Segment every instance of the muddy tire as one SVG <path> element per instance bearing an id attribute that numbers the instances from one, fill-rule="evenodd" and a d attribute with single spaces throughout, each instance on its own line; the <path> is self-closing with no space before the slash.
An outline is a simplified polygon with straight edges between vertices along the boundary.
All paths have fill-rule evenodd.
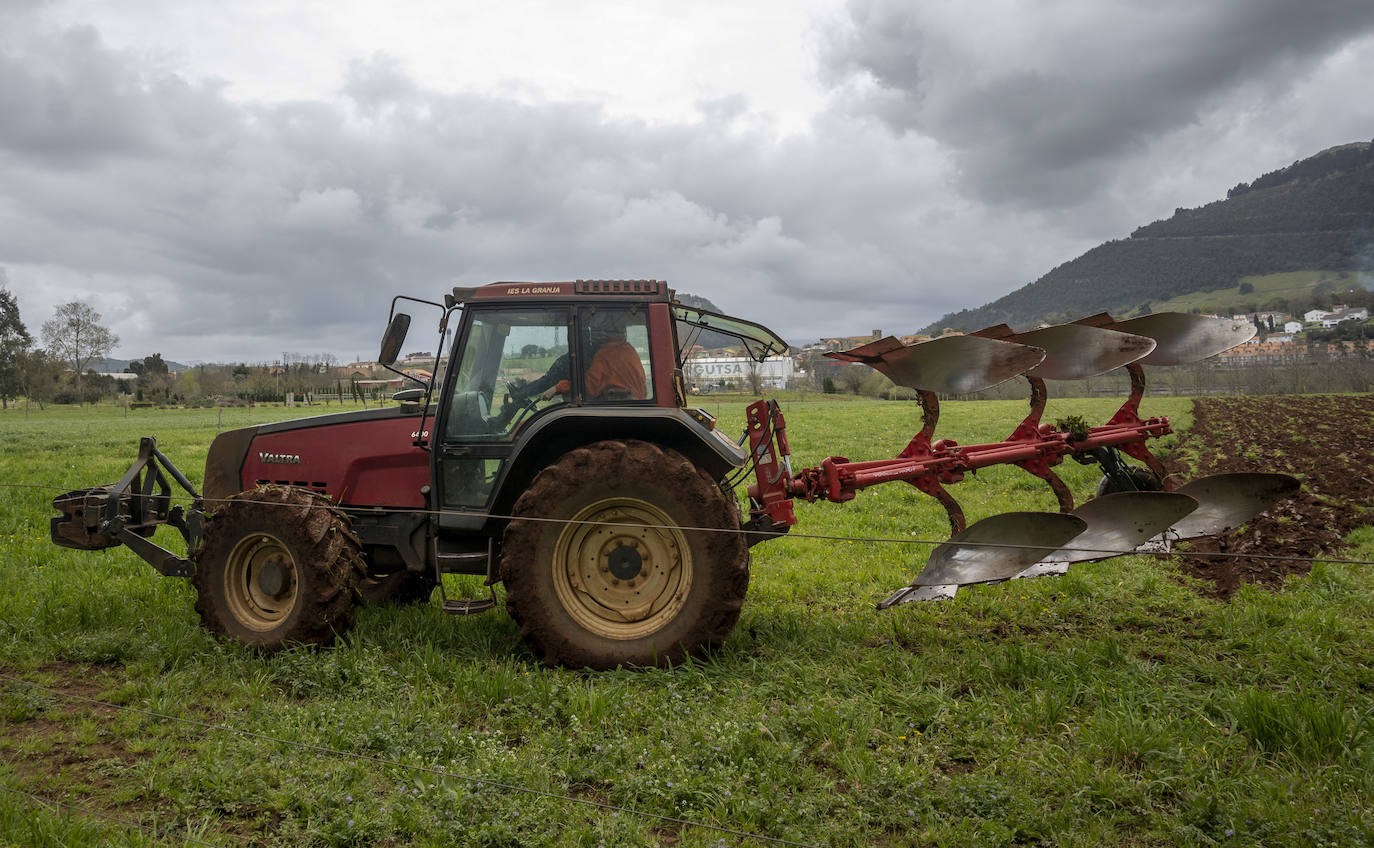
<path id="1" fill-rule="evenodd" d="M 640 441 L 608 441 L 573 450 L 540 473 L 514 506 L 515 518 L 505 530 L 500 574 L 506 588 L 507 606 L 531 649 L 549 664 L 599 669 L 674 664 L 724 641 L 736 624 L 747 589 L 749 553 L 740 529 L 738 507 L 709 476 L 676 451 Z"/>
<path id="2" fill-rule="evenodd" d="M 359 592 L 363 602 L 369 604 L 390 603 L 400 605 L 414 605 L 428 603 L 437 585 L 433 576 L 427 572 L 419 572 L 403 570 L 377 577 L 366 577 L 359 585 Z"/>
<path id="3" fill-rule="evenodd" d="M 1140 491 L 1144 492 L 1161 491 L 1163 487 L 1160 479 L 1151 469 L 1137 465 L 1133 465 L 1128 468 L 1129 477 L 1134 484 L 1134 488 L 1125 488 L 1118 485 L 1109 477 L 1103 476 L 1099 481 L 1096 491 L 1096 497 L 1126 491 Z"/>
<path id="4" fill-rule="evenodd" d="M 206 630 L 270 652 L 295 644 L 328 645 L 353 624 L 359 582 L 365 574 L 358 539 L 349 531 L 346 517 L 321 496 L 290 487 L 266 486 L 234 496 L 216 510 L 207 523 L 192 582 L 197 592 L 196 609 Z"/>

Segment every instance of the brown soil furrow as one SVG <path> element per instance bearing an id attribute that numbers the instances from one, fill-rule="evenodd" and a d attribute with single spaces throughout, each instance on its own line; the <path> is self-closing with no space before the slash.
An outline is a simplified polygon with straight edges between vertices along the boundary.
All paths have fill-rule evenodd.
<path id="1" fill-rule="evenodd" d="M 1228 535 L 1191 543 L 1191 550 L 1200 551 L 1299 557 L 1293 560 L 1184 556 L 1184 571 L 1211 584 L 1209 595 L 1227 599 L 1245 582 L 1277 589 L 1287 577 L 1310 572 L 1310 558 L 1338 553 L 1343 538 L 1354 529 L 1374 522 L 1369 499 L 1374 483 L 1374 395 L 1349 396 L 1281 396 L 1201 398 L 1194 401 L 1194 426 L 1180 437 L 1180 451 L 1200 458 L 1188 477 L 1243 471 L 1290 473 L 1303 481 L 1303 491 Z"/>

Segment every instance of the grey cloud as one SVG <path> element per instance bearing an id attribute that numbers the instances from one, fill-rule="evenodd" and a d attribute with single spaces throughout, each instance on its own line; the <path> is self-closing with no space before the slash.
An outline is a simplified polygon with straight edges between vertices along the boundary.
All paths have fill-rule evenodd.
<path id="1" fill-rule="evenodd" d="M 914 4 L 892 0 L 853 0 L 849 24 L 832 35 L 823 59 L 830 82 L 840 86 L 857 75 L 877 84 L 851 93 L 853 109 L 878 116 L 896 130 L 924 133 L 955 150 L 967 181 L 982 197 L 996 201 L 1072 205 L 1089 196 L 1123 159 L 1141 154 L 1157 138 L 1192 126 L 1210 109 L 1245 86 L 1264 85 L 1266 98 L 1277 97 L 1312 72 L 1313 67 L 1337 48 L 1374 31 L 1374 5 L 1357 0 L 1296 4 L 1287 0 L 1234 0 L 1230 2 L 1072 3 L 1038 4 L 1030 16 L 1015 6 Z"/>
<path id="2" fill-rule="evenodd" d="M 108 157 L 144 157 L 168 152 L 168 143 L 196 135 L 200 127 L 224 120 L 224 106 L 212 84 L 192 86 L 177 76 L 156 68 L 140 67 L 128 58 L 103 48 L 97 32 L 90 27 L 76 27 L 41 41 L 41 51 L 29 40 L 11 37 L 0 45 L 0 147 L 41 166 L 58 167 L 88 166 Z"/>
<path id="3" fill-rule="evenodd" d="M 346 67 L 337 99 L 272 103 L 233 102 L 223 89 L 105 46 L 93 30 L 16 29 L 0 45 L 0 96 L 21 120 L 0 127 L 0 255 L 29 322 L 42 322 L 56 303 L 84 296 L 113 323 L 127 356 L 159 351 L 171 359 L 270 359 L 283 350 L 331 350 L 345 359 L 372 354 L 392 294 L 436 295 L 451 284 L 586 277 L 658 277 L 799 340 L 871 330 L 909 331 L 943 314 L 996 298 L 1107 237 L 1119 236 L 1197 187 L 1161 161 L 1218 171 L 1204 199 L 1313 150 L 1308 136 L 1283 137 L 1248 161 L 1234 153 L 1247 138 L 1212 129 L 1210 102 L 1193 101 L 1206 132 L 1122 135 L 1135 158 L 1106 153 L 1092 108 L 1110 85 L 1075 83 L 1093 97 L 1077 110 L 1062 109 L 1080 147 L 1066 157 L 1051 142 L 1065 133 L 1035 109 L 984 115 L 952 94 L 972 91 L 979 105 L 1035 103 L 1044 93 L 1004 67 L 989 67 L 968 84 L 957 81 L 961 43 L 893 7 L 866 4 L 869 16 L 887 15 L 892 25 L 864 22 L 830 55 L 834 69 L 879 68 L 888 80 L 917 65 L 920 77 L 879 91 L 891 108 L 880 115 L 873 100 L 839 98 L 803 135 L 777 136 L 742 97 L 703 102 L 696 121 L 655 125 L 607 116 L 596 102 L 522 103 L 498 97 L 435 91 L 418 84 L 394 58 L 376 54 Z M 966 190 L 965 177 L 984 189 L 1038 168 L 1054 186 L 1093 174 L 1102 181 L 1092 193 L 1075 187 L 1076 213 L 985 204 Z M 1028 121 L 1025 144 L 996 147 L 979 139 Z M 74 103 L 75 123 L 55 125 L 45 109 L 50 102 Z M 1021 37 L 1010 22 L 983 37 L 1014 46 Z M 1310 82 L 1285 87 L 1295 112 Z M 916 40 L 877 38 L 903 26 Z M 935 117 L 952 119 L 939 134 L 925 124 Z M 1039 51 L 1057 61 L 1062 40 Z M 1157 128 L 1177 118 L 1153 116 Z"/>
<path id="4" fill-rule="evenodd" d="M 0 181 L 0 256 L 31 303 L 42 309 L 74 295 L 90 297 L 123 336 L 128 354 L 158 350 L 180 359 L 271 356 L 281 349 L 336 349 L 345 357 L 367 353 L 375 343 L 382 311 L 394 292 L 433 295 L 452 282 L 604 276 L 657 276 L 800 337 L 852 330 L 836 324 L 836 305 L 851 305 L 856 288 L 897 309 L 906 327 L 965 301 L 967 291 L 919 284 L 937 259 L 910 232 L 942 185 L 941 169 L 910 164 L 924 143 L 894 139 L 873 121 L 837 122 L 831 134 L 780 140 L 753 126 L 741 98 L 707 105 L 696 124 L 656 126 L 606 117 L 594 103 L 522 104 L 497 98 L 425 91 L 384 55 L 351 65 L 339 101 L 236 104 L 216 85 L 200 85 L 147 68 L 138 57 L 109 50 L 89 28 L 6 48 L 6 68 L 26 68 L 33 55 L 47 55 L 48 71 L 10 74 L 6 91 L 23 102 L 114 100 L 110 121 L 88 119 L 83 130 L 33 122 L 61 143 L 6 143 Z M 86 92 L 94 80 L 82 68 L 100 68 L 105 87 Z M 53 147 L 84 144 L 58 157 Z"/>

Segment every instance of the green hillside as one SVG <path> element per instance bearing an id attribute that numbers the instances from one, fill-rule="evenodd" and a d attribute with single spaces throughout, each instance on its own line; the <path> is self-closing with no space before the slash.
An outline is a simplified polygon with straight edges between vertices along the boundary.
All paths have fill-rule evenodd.
<path id="1" fill-rule="evenodd" d="M 1374 143 L 1355 143 L 1332 148 L 1233 188 L 1227 198 L 1193 209 L 1178 209 L 1172 217 L 1137 228 L 1129 238 L 1107 242 L 1055 268 L 1036 281 L 984 306 L 945 315 L 925 329 L 932 332 L 947 327 L 969 331 L 1003 321 L 1019 328 L 1107 310 L 1122 315 L 1173 308 L 1210 310 L 1249 303 L 1259 309 L 1276 299 L 1300 300 L 1345 290 L 1374 275 Z"/>
<path id="2" fill-rule="evenodd" d="M 1226 314 L 1250 312 L 1271 309 L 1286 310 L 1291 314 L 1304 311 L 1307 304 L 1360 286 L 1359 275 L 1352 272 L 1312 271 L 1298 271 L 1243 277 L 1236 286 L 1216 290 L 1192 292 L 1149 304 L 1154 312 L 1171 311 Z"/>

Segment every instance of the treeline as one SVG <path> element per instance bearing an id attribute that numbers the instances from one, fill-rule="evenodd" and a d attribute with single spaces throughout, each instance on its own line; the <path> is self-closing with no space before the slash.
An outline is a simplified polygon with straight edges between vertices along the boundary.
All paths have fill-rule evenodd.
<path id="1" fill-rule="evenodd" d="M 57 306 L 53 318 L 41 325 L 42 346 L 38 345 L 21 317 L 17 299 L 7 287 L 4 268 L 0 267 L 0 409 L 21 397 L 38 404 L 87 404 L 118 398 L 139 406 L 282 402 L 290 395 L 315 396 L 324 400 L 366 399 L 358 383 L 335 367 L 337 360 L 332 354 L 285 354 L 282 363 L 258 364 L 213 364 L 173 371 L 159 352 L 129 362 L 121 375 L 99 374 L 94 368 L 107 365 L 107 354 L 119 338 L 101 323 L 100 315 L 87 303 L 75 301 Z M 377 398 L 386 389 L 370 386 L 366 398 Z"/>
<path id="2" fill-rule="evenodd" d="M 171 373 L 157 353 L 130 363 L 131 379 L 121 379 L 87 370 L 78 385 L 74 374 L 62 363 L 38 351 L 28 355 L 22 383 L 10 397 L 22 396 L 41 407 L 47 404 L 92 404 L 104 401 L 127 401 L 136 406 L 205 406 L 285 402 L 288 393 L 316 398 L 323 401 L 372 399 L 377 393 L 360 389 L 353 380 L 338 375 L 337 370 L 320 364 L 297 363 L 285 367 L 275 364 L 205 364 Z"/>
<path id="3" fill-rule="evenodd" d="M 1369 198 L 1374 195 L 1374 144 L 1361 143 L 1334 149 L 1232 189 L 1231 198 L 1193 209 L 1177 209 L 1173 217 L 1140 227 L 1127 239 L 1110 241 L 1056 268 L 1032 283 L 985 306 L 948 314 L 922 331 L 932 333 L 947 328 L 969 331 L 1004 322 L 1020 328 L 1107 310 L 1127 315 L 1148 310 L 1146 304 L 1196 292 L 1234 287 L 1242 277 L 1303 270 L 1374 271 L 1374 215 Z"/>
<path id="4" fill-rule="evenodd" d="M 1270 188 L 1294 181 L 1312 181 L 1334 174 L 1358 169 L 1374 162 L 1374 144 L 1355 143 L 1331 148 L 1305 160 L 1301 160 L 1287 167 L 1266 173 L 1249 184 L 1242 183 L 1228 191 L 1228 197 L 1238 196 L 1250 191 Z"/>

